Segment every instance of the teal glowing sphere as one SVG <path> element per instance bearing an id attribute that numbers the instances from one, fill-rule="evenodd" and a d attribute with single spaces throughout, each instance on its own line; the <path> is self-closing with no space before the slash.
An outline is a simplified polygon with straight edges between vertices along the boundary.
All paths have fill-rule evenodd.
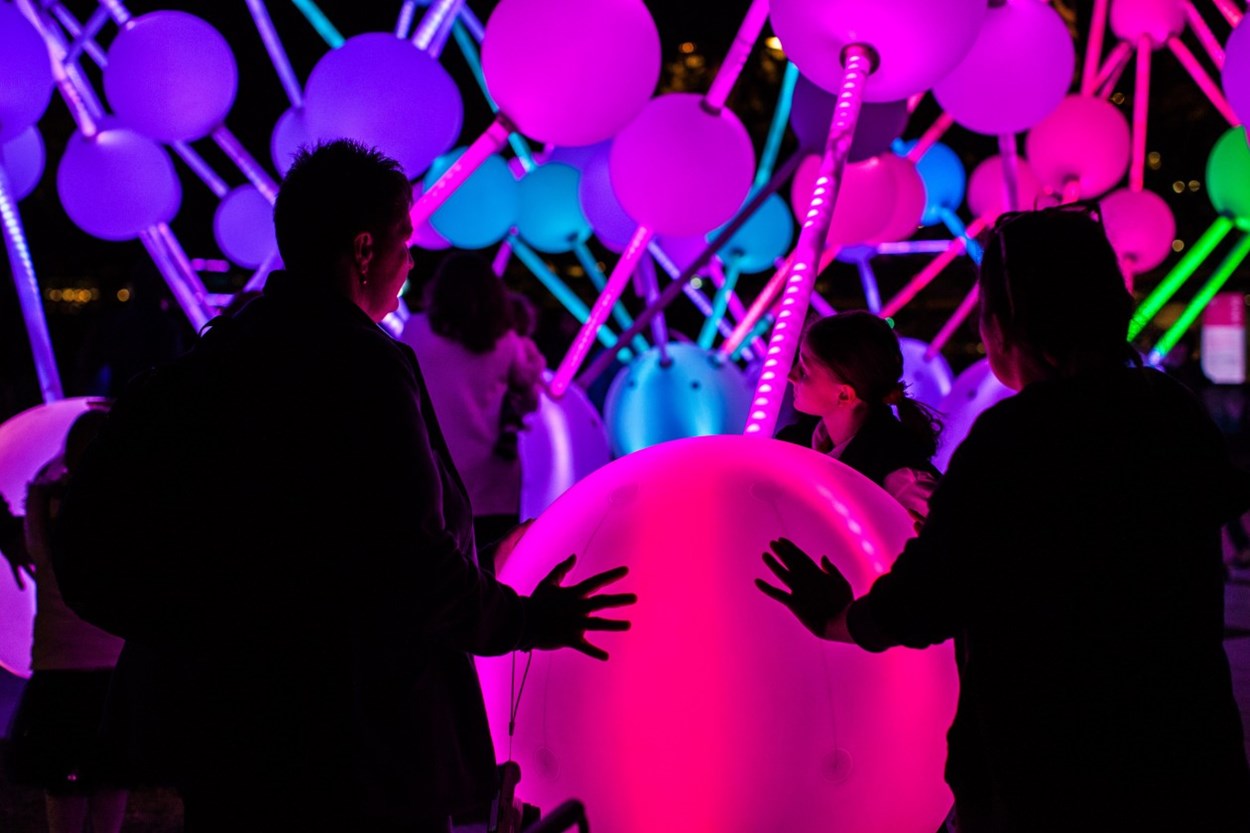
<path id="1" fill-rule="evenodd" d="M 916 167 L 924 183 L 926 196 L 925 208 L 920 223 L 927 227 L 941 223 L 943 211 L 956 211 L 965 198 L 967 179 L 966 169 L 956 153 L 945 144 L 935 143 L 917 160 Z M 904 155 L 915 146 L 915 140 L 902 144 L 901 150 Z"/>
<path id="2" fill-rule="evenodd" d="M 789 249 L 794 237 L 794 222 L 788 206 L 782 197 L 775 194 L 769 196 L 759 208 L 735 234 L 722 247 L 719 254 L 726 264 L 744 273 L 755 273 L 773 268 L 777 259 L 785 255 Z M 717 235 L 718 231 L 707 235 L 709 241 Z"/>
<path id="3" fill-rule="evenodd" d="M 503 159 L 497 155 L 491 155 L 463 183 L 431 217 L 430 222 L 435 231 L 456 247 L 464 249 L 480 249 L 499 242 L 517 221 L 519 202 L 519 185 Z M 458 148 L 450 153 L 436 159 L 424 179 L 424 187 L 429 188 L 463 154 L 464 148 Z"/>
<path id="4" fill-rule="evenodd" d="M 580 173 L 575 167 L 559 163 L 548 163 L 529 172 L 519 182 L 519 204 L 516 225 L 520 236 L 536 250 L 553 254 L 567 252 L 590 237 L 592 229 L 580 206 L 579 193 Z"/>

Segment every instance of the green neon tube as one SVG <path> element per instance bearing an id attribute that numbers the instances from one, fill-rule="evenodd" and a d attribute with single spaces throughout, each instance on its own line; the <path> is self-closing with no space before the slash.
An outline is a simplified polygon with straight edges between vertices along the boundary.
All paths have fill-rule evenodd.
<path id="1" fill-rule="evenodd" d="M 1136 338 L 1233 228 L 1233 222 L 1228 218 L 1221 216 L 1208 228 L 1191 249 L 1142 303 L 1134 314 L 1129 326 L 1128 339 L 1131 341 Z"/>
<path id="2" fill-rule="evenodd" d="M 1250 253 L 1250 235 L 1244 235 L 1231 252 L 1223 260 L 1208 280 L 1185 308 L 1178 319 L 1164 334 L 1151 351 L 1149 359 L 1151 364 L 1156 364 L 1172 350 L 1205 309 L 1212 299 L 1227 282 L 1234 272 Z"/>

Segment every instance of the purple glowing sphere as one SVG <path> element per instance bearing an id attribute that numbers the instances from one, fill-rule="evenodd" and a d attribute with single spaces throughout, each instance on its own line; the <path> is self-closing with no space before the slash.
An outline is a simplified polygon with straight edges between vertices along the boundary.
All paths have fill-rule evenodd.
<path id="1" fill-rule="evenodd" d="M 1171 253 L 1176 231 L 1175 219 L 1165 200 L 1151 191 L 1135 191 L 1120 188 L 1101 198 L 1100 205 L 1103 221 L 1109 241 L 1130 274 L 1139 274 L 1159 266 Z"/>
<path id="2" fill-rule="evenodd" d="M 933 408 L 937 408 L 941 401 L 950 392 L 954 378 L 951 368 L 943 356 L 939 353 L 930 358 L 926 358 L 930 345 L 922 341 L 906 337 L 900 337 L 899 341 L 904 363 L 903 379 L 909 397 Z"/>
<path id="3" fill-rule="evenodd" d="M 1250 25 L 1243 22 L 1234 29 L 1225 45 L 1225 59 L 1222 71 L 1222 86 L 1229 103 L 1244 124 L 1250 116 Z"/>
<path id="4" fill-rule="evenodd" d="M 859 0 L 771 0 L 771 22 L 786 51 L 804 75 L 829 92 L 838 93 L 843 77 L 841 56 L 845 47 L 859 43 L 871 47 L 879 59 L 877 68 L 866 81 L 865 99 L 874 102 L 903 100 L 932 86 L 961 61 L 973 44 L 986 13 L 985 0 L 878 0 L 870 3 Z"/>
<path id="5" fill-rule="evenodd" d="M 1016 393 L 998 381 L 991 370 L 988 359 L 981 359 L 969 366 L 955 378 L 949 392 L 936 408 L 942 414 L 943 424 L 939 449 L 933 460 L 934 465 L 942 471 L 947 471 L 952 454 L 967 436 L 978 416 L 992 405 Z"/>
<path id="6" fill-rule="evenodd" d="M 284 177 L 292 164 L 296 154 L 302 147 L 312 144 L 314 139 L 307 126 L 302 109 L 290 108 L 279 117 L 271 134 L 270 149 L 271 158 L 276 170 Z"/>
<path id="7" fill-rule="evenodd" d="M 52 94 L 53 78 L 48 50 L 41 36 L 24 16 L 11 3 L 0 4 L 0 78 L 4 79 L 0 87 L 0 142 L 7 142 L 38 121 L 48 106 Z"/>
<path id="8" fill-rule="evenodd" d="M 106 128 L 90 138 L 77 131 L 71 136 L 57 170 L 57 188 L 61 203 L 70 219 L 87 233 L 103 239 L 119 241 L 136 238 L 142 230 L 172 219 L 180 206 L 181 186 L 172 162 L 165 150 L 154 141 L 131 130 L 120 128 Z"/>
<path id="9" fill-rule="evenodd" d="M 224 255 L 235 264 L 246 269 L 255 269 L 277 251 L 276 235 L 273 219 L 273 207 L 251 184 L 236 187 L 222 199 L 214 212 L 213 231 L 216 242 Z"/>
<path id="10" fill-rule="evenodd" d="M 1001 5 L 991 5 L 974 45 L 961 62 L 932 88 L 938 102 L 961 126 L 978 133 L 996 135 L 1020 132 L 1031 127 L 1051 112 L 1065 96 L 1071 83 L 1075 66 L 1075 49 L 1066 24 L 1053 7 L 1037 0 L 1010 0 Z"/>
<path id="11" fill-rule="evenodd" d="M 685 271 L 702 253 L 708 246 L 708 236 L 700 235 L 685 237 L 674 237 L 659 235 L 655 241 L 666 257 L 681 271 Z M 706 265 L 702 271 L 706 272 Z"/>
<path id="12" fill-rule="evenodd" d="M 108 49 L 108 64 L 104 71 L 104 88 L 111 107 L 125 126 L 160 142 L 189 141 L 203 137 L 222 124 L 236 97 L 238 75 L 236 63 L 227 41 L 213 26 L 196 16 L 181 11 L 156 11 L 131 20 L 125 24 Z"/>
<path id="13" fill-rule="evenodd" d="M 593 231 L 579 204 L 579 170 L 568 165 L 548 162 L 526 174 L 519 182 L 519 200 L 516 226 L 521 237 L 537 250 L 547 253 L 562 253 L 587 240 Z"/>
<path id="14" fill-rule="evenodd" d="M 865 161 L 846 164 L 835 200 L 832 219 L 827 239 L 828 245 L 850 245 L 863 243 L 874 238 L 883 231 L 893 217 L 895 180 L 892 168 L 881 162 L 879 156 Z M 809 156 L 797 168 L 791 187 L 791 205 L 800 224 L 808 212 L 820 162 L 817 156 Z"/>
<path id="15" fill-rule="evenodd" d="M 1119 39 L 1135 46 L 1142 37 L 1149 38 L 1152 48 L 1157 49 L 1165 45 L 1170 38 L 1182 34 L 1186 24 L 1183 0 L 1112 0 L 1110 10 L 1109 21 L 1111 29 Z"/>
<path id="16" fill-rule="evenodd" d="M 0 144 L 0 165 L 7 177 L 12 198 L 20 201 L 34 190 L 42 176 L 46 161 L 45 147 L 41 134 L 35 125 L 31 125 L 12 139 Z"/>
<path id="17" fill-rule="evenodd" d="M 528 428 L 518 435 L 519 454 L 522 464 L 521 519 L 537 518 L 559 497 L 583 478 L 610 462 L 612 454 L 606 428 L 596 408 L 579 386 L 572 384 L 558 400 L 542 394 L 538 411 L 528 419 Z M 545 379 L 549 382 L 552 374 L 546 370 Z M 497 561 L 497 567 L 502 567 L 503 562 Z"/>
<path id="18" fill-rule="evenodd" d="M 1076 185 L 1081 198 L 1096 197 L 1114 187 L 1127 172 L 1131 148 L 1128 122 L 1119 108 L 1103 99 L 1089 96 L 1073 95 L 1065 98 L 1049 115 L 1030 130 L 1026 139 L 1026 152 L 1034 171 L 1045 188 L 1060 194 Z"/>
<path id="19" fill-rule="evenodd" d="M 908 240 L 920 226 L 926 205 L 926 192 L 925 183 L 914 163 L 891 152 L 885 152 L 878 157 L 879 163 L 888 169 L 893 181 L 893 202 L 890 218 L 881 230 L 866 242 L 879 243 Z"/>
<path id="20" fill-rule="evenodd" d="M 594 144 L 613 137 L 639 113 L 654 91 L 660 73 L 660 40 L 654 21 L 642 0 L 502 0 L 489 17 L 483 42 L 482 67 L 491 96 L 522 133 L 542 142 L 573 146 Z"/>
<path id="21" fill-rule="evenodd" d="M 600 242 L 611 251 L 619 253 L 625 248 L 639 223 L 623 208 L 612 186 L 609 164 L 612 142 L 608 141 L 595 146 L 595 150 L 584 163 L 579 184 L 579 200 L 582 211 L 589 221 Z"/>
<path id="22" fill-rule="evenodd" d="M 1003 212 L 1011 210 L 1030 210 L 1036 208 L 1042 193 L 1042 187 L 1029 162 L 1022 158 L 1017 161 L 1017 205 L 1009 206 L 1005 167 L 1001 156 L 992 156 L 983 161 L 974 171 L 968 182 L 968 204 L 972 214 L 990 224 Z"/>
<path id="23" fill-rule="evenodd" d="M 866 102 L 862 107 L 848 155 L 848 161 L 860 161 L 880 154 L 889 149 L 893 141 L 901 135 L 907 123 L 909 112 L 905 101 L 878 102 Z M 832 120 L 835 97 L 800 74 L 796 85 L 790 115 L 790 124 L 803 148 L 814 153 L 822 153 Z"/>
<path id="24" fill-rule="evenodd" d="M 669 94 L 654 99 L 613 141 L 609 164 L 613 189 L 625 211 L 656 232 L 677 237 L 705 233 L 726 221 L 735 213 L 747 195 L 754 176 L 755 157 L 750 137 L 741 122 L 728 108 L 714 114 L 703 107 L 703 96 L 691 94 Z"/>
<path id="25" fill-rule="evenodd" d="M 462 128 L 463 104 L 458 88 L 437 60 L 411 43 L 384 32 L 372 32 L 353 37 L 337 49 L 330 50 L 315 65 L 306 83 L 304 117 L 308 134 L 315 139 L 351 138 L 376 148 L 398 161 L 411 180 L 423 174 L 436 157 L 447 152 L 455 143 Z"/>

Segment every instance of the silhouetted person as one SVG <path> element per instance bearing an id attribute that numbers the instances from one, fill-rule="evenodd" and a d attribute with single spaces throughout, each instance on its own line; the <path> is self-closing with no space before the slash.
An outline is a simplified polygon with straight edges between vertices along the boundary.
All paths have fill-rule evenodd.
<path id="1" fill-rule="evenodd" d="M 948 736 L 947 779 L 953 789 L 959 833 L 1053 831 L 1250 831 L 1250 777 L 1223 644 L 1223 585 L 1218 536 L 1221 524 L 1250 504 L 1250 483 L 1230 463 L 1221 437 L 1192 394 L 1160 372 L 1142 368 L 1125 337 L 1133 305 L 1095 208 L 1079 206 L 1002 215 L 988 238 L 980 274 L 982 336 L 995 376 L 1019 393 L 984 412 L 956 453 L 932 499 L 927 523 L 868 592 L 857 600 L 835 566 L 819 567 L 788 540 L 775 541 L 764 560 L 788 590 L 757 582 L 817 635 L 879 652 L 899 645 L 920 648 L 954 638 L 960 679 L 959 706 Z"/>

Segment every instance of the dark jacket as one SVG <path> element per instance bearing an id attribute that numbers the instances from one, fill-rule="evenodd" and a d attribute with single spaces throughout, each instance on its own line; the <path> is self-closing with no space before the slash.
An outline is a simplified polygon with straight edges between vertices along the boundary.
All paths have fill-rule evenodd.
<path id="1" fill-rule="evenodd" d="M 1231 467 L 1219 433 L 1193 397 L 1158 371 L 1124 369 L 1035 384 L 983 413 L 957 452 L 931 501 L 928 522 L 887 573 L 850 610 L 848 624 L 857 643 L 877 651 L 893 645 L 920 647 L 955 638 L 961 685 L 957 714 L 949 733 L 948 779 L 955 794 L 962 833 L 1041 831 L 1250 831 L 1250 777 L 1223 644 L 1223 582 L 1218 526 L 1250 505 L 1247 476 Z"/>
<path id="2" fill-rule="evenodd" d="M 275 272 L 262 297 L 211 330 L 189 354 L 147 380 L 117 404 L 113 434 L 126 433 L 128 507 L 113 508 L 145 519 L 142 539 L 123 560 L 139 591 L 132 612 L 115 624 L 146 656 L 134 678 L 162 678 L 150 669 L 151 656 L 176 657 L 186 700 L 179 705 L 186 783 L 196 796 L 226 795 L 237 787 L 306 798 L 308 808 L 360 824 L 395 825 L 481 806 L 492 796 L 496 763 L 471 654 L 503 654 L 523 642 L 525 600 L 477 569 L 470 508 L 433 413 L 415 357 L 348 301 Z"/>

